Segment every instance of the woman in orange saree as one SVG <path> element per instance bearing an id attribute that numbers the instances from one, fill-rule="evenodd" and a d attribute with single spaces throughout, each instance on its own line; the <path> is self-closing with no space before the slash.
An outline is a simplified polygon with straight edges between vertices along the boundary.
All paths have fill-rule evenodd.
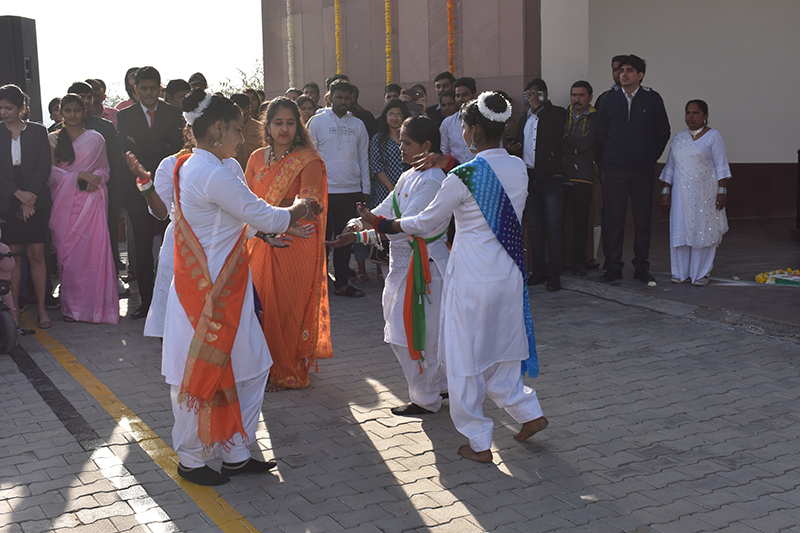
<path id="1" fill-rule="evenodd" d="M 324 248 L 325 220 L 323 215 L 316 220 L 303 220 L 303 224 L 312 223 L 317 227 L 310 239 L 296 239 L 285 249 L 279 241 L 273 246 L 259 239 L 250 240 L 251 269 L 256 290 L 263 309 L 260 320 L 273 360 L 266 391 L 273 392 L 286 388 L 297 389 L 310 386 L 309 370 L 317 360 L 333 357 L 330 334 L 330 316 L 328 299 L 326 257 Z M 268 105 L 264 120 L 266 146 L 253 152 L 244 171 L 248 186 L 258 196 L 273 206 L 291 205 L 295 196 L 314 199 L 327 210 L 327 184 L 325 167 L 300 120 L 299 112 L 294 102 L 286 98 L 277 98 Z"/>

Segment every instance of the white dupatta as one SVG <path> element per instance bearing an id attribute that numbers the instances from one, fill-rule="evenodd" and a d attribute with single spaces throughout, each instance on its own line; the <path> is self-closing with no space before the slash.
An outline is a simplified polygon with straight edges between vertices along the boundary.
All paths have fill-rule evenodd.
<path id="1" fill-rule="evenodd" d="M 716 210 L 716 200 L 718 188 L 718 181 L 714 165 L 700 151 L 687 129 L 676 134 L 671 145 L 674 161 L 681 175 L 679 183 L 686 237 L 690 245 L 695 248 L 717 246 L 721 243 L 723 234 L 727 232 L 728 226 L 725 210 Z"/>

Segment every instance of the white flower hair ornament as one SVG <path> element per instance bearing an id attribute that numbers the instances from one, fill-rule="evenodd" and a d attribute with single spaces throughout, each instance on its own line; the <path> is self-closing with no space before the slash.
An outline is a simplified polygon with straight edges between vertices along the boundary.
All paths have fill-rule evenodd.
<path id="1" fill-rule="evenodd" d="M 212 94 L 207 94 L 204 98 L 193 111 L 184 112 L 183 114 L 187 124 L 191 126 L 204 112 L 207 108 L 211 102 L 212 98 Z"/>
<path id="2" fill-rule="evenodd" d="M 504 112 L 500 113 L 493 111 L 486 105 L 486 98 L 494 94 L 500 94 L 489 91 L 485 91 L 479 95 L 477 101 L 479 112 L 486 118 L 493 122 L 504 123 L 511 118 L 512 112 L 511 104 L 501 95 L 506 104 L 506 109 Z"/>

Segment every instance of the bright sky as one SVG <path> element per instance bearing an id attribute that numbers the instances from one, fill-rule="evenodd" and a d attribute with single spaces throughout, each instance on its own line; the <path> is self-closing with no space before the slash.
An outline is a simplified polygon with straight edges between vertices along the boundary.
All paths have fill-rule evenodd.
<path id="1" fill-rule="evenodd" d="M 212 89 L 227 79 L 238 80 L 237 68 L 251 73 L 256 63 L 262 56 L 261 0 L 227 0 L 221 4 L 202 2 L 140 0 L 132 2 L 115 2 L 88 0 L 74 4 L 60 0 L 35 0 L 26 2 L 5 2 L 1 14 L 26 17 L 36 20 L 44 124 L 52 124 L 45 106 L 53 97 L 62 96 L 73 81 L 94 78 L 103 79 L 108 87 L 107 93 L 126 97 L 123 80 L 127 68 L 152 65 L 160 71 L 163 86 L 171 79 L 180 78 L 187 80 L 193 72 L 202 71 Z"/>

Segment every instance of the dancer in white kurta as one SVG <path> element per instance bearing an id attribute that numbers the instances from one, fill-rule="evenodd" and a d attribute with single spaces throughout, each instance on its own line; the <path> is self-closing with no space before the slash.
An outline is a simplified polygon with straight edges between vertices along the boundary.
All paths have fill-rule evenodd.
<path id="1" fill-rule="evenodd" d="M 216 279 L 234 243 L 246 224 L 260 231 L 274 233 L 284 232 L 289 226 L 290 216 L 287 210 L 270 206 L 255 196 L 241 179 L 212 154 L 197 148 L 180 171 L 182 211 L 205 252 L 212 279 Z M 176 400 L 182 384 L 190 344 L 194 331 L 172 283 L 169 290 L 165 318 L 162 357 L 162 372 L 172 389 L 173 409 L 176 421 L 173 432 L 173 446 L 183 466 L 187 468 L 200 468 L 204 466 L 203 447 L 197 436 L 197 417 L 185 406 L 178 405 Z M 239 325 L 230 358 L 242 408 L 244 426 L 249 442 L 253 442 L 264 389 L 272 360 L 255 312 L 251 278 L 245 296 Z M 224 462 L 237 463 L 250 458 L 250 451 L 241 435 L 234 435 L 235 445 L 228 450 L 220 450 Z"/>
<path id="2" fill-rule="evenodd" d="M 662 190 L 662 203 L 670 208 L 670 247 L 672 282 L 680 283 L 688 279 L 695 285 L 702 286 L 707 284 L 713 265 L 716 250 L 728 228 L 724 205 L 727 197 L 727 180 L 731 175 L 723 139 L 719 131 L 706 126 L 708 112 L 707 105 L 701 101 L 690 101 L 686 107 L 686 119 L 689 129 L 679 132 L 672 140 L 668 159 L 659 179 L 666 185 Z"/>
<path id="3" fill-rule="evenodd" d="M 169 291 L 173 276 L 174 246 L 174 170 L 178 158 L 178 154 L 168 157 L 163 160 L 156 171 L 154 182 L 155 191 L 163 202 L 166 208 L 170 222 L 165 231 L 157 265 L 153 296 L 144 327 L 144 336 L 162 338 L 164 334 L 164 328 L 165 316 Z M 244 182 L 244 174 L 238 162 L 233 158 L 229 158 L 222 161 L 223 165 L 233 172 Z M 159 218 L 151 208 L 150 213 Z"/>
<path id="4" fill-rule="evenodd" d="M 442 402 L 442 393 L 446 391 L 446 373 L 438 349 L 438 338 L 443 278 L 449 255 L 446 235 L 449 218 L 428 232 L 412 236 L 404 233 L 390 234 L 390 263 L 383 293 L 384 326 L 384 341 L 390 344 L 402 368 L 409 387 L 410 403 L 392 409 L 392 413 L 401 416 L 414 416 L 438 412 Z M 375 209 L 374 214 L 387 218 L 416 215 L 427 207 L 436 195 L 445 177 L 441 169 L 417 170 L 412 168 L 401 175 L 393 190 Z M 403 123 L 400 132 L 400 152 L 403 162 L 410 163 L 423 153 L 440 152 L 440 135 L 435 123 L 426 117 L 411 117 Z M 421 303 L 425 320 L 418 320 L 416 325 L 406 323 L 407 319 L 413 318 L 415 305 L 409 306 L 410 317 L 406 316 L 407 283 L 414 253 L 411 243 L 413 238 L 420 251 L 419 260 L 423 260 L 422 248 L 427 252 L 430 280 L 426 287 L 430 292 L 425 296 L 420 295 L 426 290 L 422 283 L 416 283 L 410 289 L 414 299 Z M 344 246 L 369 235 L 377 244 L 377 237 L 373 228 L 367 232 L 345 233 L 329 244 L 335 247 Z M 352 231 L 362 230 L 362 220 L 354 220 L 349 227 Z M 424 278 L 424 269 L 418 268 L 414 271 Z M 424 338 L 421 329 L 421 325 L 425 325 Z"/>
<path id="5" fill-rule="evenodd" d="M 482 403 L 486 394 L 524 427 L 515 437 L 522 441 L 547 426 L 534 389 L 524 386 L 520 370 L 522 362 L 530 356 L 523 311 L 523 277 L 519 268 L 493 231 L 470 190 L 456 174 L 450 173 L 432 203 L 419 215 L 400 218 L 391 223 L 391 229 L 417 235 L 428 234 L 455 214 L 456 234 L 445 276 L 439 335 L 439 353 L 443 354 L 447 373 L 451 417 L 457 430 L 469 439 L 469 444 L 461 447 L 458 453 L 467 458 L 481 462 L 490 462 L 493 421 L 483 415 Z M 520 225 L 527 194 L 528 179 L 525 164 L 499 147 L 503 126 L 511 112 L 510 104 L 497 93 L 484 93 L 464 108 L 465 141 L 476 146 L 477 157 L 490 165 L 511 203 L 515 215 Z M 379 222 L 379 229 L 387 227 Z"/>
<path id="6" fill-rule="evenodd" d="M 411 403 L 431 412 L 439 412 L 442 399 L 440 393 L 447 390 L 445 372 L 438 348 L 438 338 L 443 279 L 443 275 L 446 270 L 449 254 L 446 242 L 446 231 L 450 219 L 445 219 L 431 231 L 414 234 L 423 238 L 440 237 L 427 245 L 431 275 L 430 292 L 425 307 L 426 329 L 426 348 L 421 361 L 412 360 L 408 347 L 404 318 L 404 302 L 409 264 L 412 253 L 408 235 L 403 233 L 388 236 L 390 243 L 390 265 L 383 292 L 383 306 L 385 323 L 384 341 L 390 344 L 401 365 L 408 384 Z M 412 216 L 422 211 L 435 197 L 445 177 L 441 169 L 420 171 L 412 169 L 402 174 L 394 190 L 376 209 L 374 214 L 388 218 L 395 217 L 392 196 L 396 196 L 400 212 L 405 216 Z M 403 414 L 410 406 L 393 409 L 394 414 Z"/>
<path id="7" fill-rule="evenodd" d="M 231 475 L 248 472 L 263 472 L 275 466 L 273 461 L 262 462 L 251 458 L 248 444 L 254 441 L 264 389 L 272 359 L 255 313 L 252 280 L 248 270 L 244 289 L 242 307 L 231 347 L 222 352 L 210 344 L 220 336 L 230 337 L 230 319 L 210 315 L 203 309 L 196 327 L 197 315 L 187 317 L 188 306 L 198 295 L 176 293 L 177 274 L 170 288 L 166 310 L 162 356 L 162 372 L 170 386 L 175 424 L 173 430 L 173 446 L 180 460 L 178 474 L 188 480 L 205 486 L 226 483 Z M 183 256 L 188 258 L 180 280 L 187 292 L 194 282 L 187 282 L 190 266 L 194 264 L 190 277 L 201 280 L 197 286 L 200 296 L 209 285 L 202 285 L 207 274 L 213 286 L 212 293 L 206 293 L 218 307 L 226 305 L 225 298 L 242 285 L 228 273 L 223 279 L 231 279 L 230 291 L 220 286 L 221 294 L 214 292 L 223 267 L 238 257 L 245 227 L 249 224 L 248 237 L 257 233 L 283 233 L 302 216 L 316 215 L 320 207 L 313 201 L 297 199 L 291 208 L 276 208 L 254 195 L 240 177 L 223 164 L 223 159 L 232 157 L 243 140 L 241 133 L 243 120 L 237 107 L 225 97 L 207 95 L 196 89 L 184 99 L 187 122 L 192 125 L 198 146 L 178 170 L 175 178 L 179 185 L 180 211 L 175 223 L 182 227 Z M 221 436 L 223 442 L 201 442 L 200 434 L 209 435 L 205 426 L 198 432 L 198 401 L 202 413 L 211 412 L 211 433 L 214 439 L 214 408 L 236 405 L 237 398 L 226 389 L 212 389 L 224 384 L 226 372 L 232 371 L 241 411 L 241 428 Z M 223 381 L 219 384 L 203 381 L 208 370 L 199 370 L 222 365 Z M 213 391 L 213 403 L 198 396 L 190 388 L 190 379 Z M 209 451 L 222 455 L 222 474 L 210 469 L 205 463 Z M 198 340 L 195 330 L 201 323 L 207 334 Z M 187 357 L 191 355 L 192 366 L 187 369 Z M 240 270 L 233 265 L 234 275 Z"/>

